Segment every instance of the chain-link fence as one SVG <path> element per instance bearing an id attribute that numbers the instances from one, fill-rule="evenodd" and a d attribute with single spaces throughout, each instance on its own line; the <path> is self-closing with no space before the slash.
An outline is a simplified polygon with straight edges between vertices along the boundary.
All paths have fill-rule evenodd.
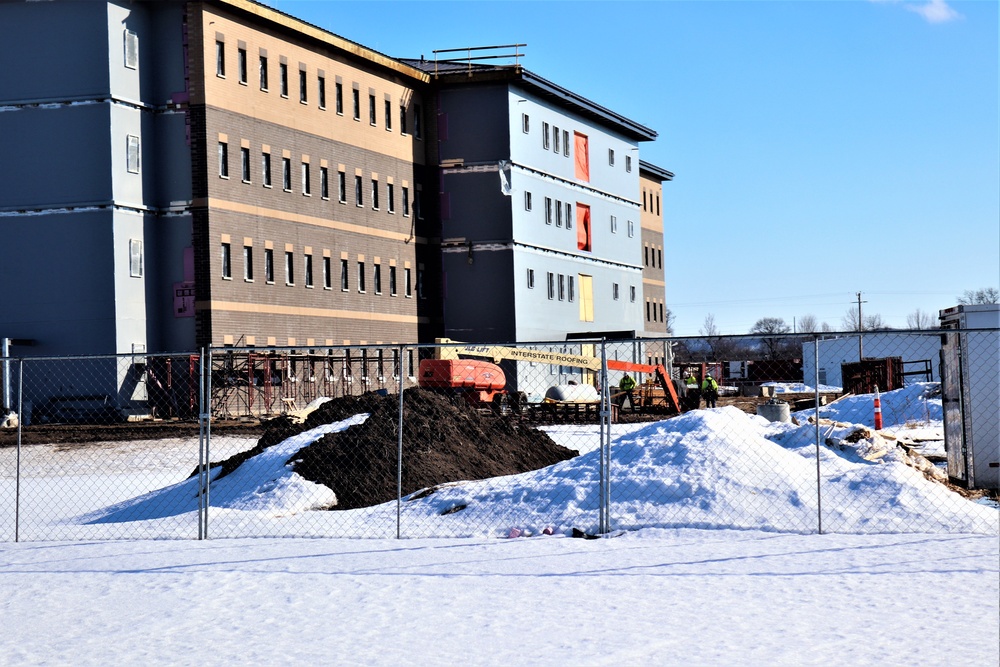
<path id="1" fill-rule="evenodd" d="M 990 329 L 822 335 L 565 341 L 502 345 L 450 343 L 304 349 L 223 348 L 195 354 L 2 359 L 5 428 L 0 429 L 0 541 L 271 536 L 390 537 L 503 537 L 544 534 L 591 536 L 622 530 L 687 527 L 805 532 L 999 532 L 1000 511 L 995 501 L 1000 470 L 1000 333 Z"/>

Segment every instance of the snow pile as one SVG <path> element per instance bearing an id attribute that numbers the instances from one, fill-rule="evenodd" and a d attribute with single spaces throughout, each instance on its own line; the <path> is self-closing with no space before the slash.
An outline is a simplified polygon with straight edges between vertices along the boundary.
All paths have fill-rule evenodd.
<path id="1" fill-rule="evenodd" d="M 815 393 L 817 389 L 803 383 L 791 383 L 765 382 L 760 386 L 771 387 L 775 394 L 788 393 Z M 818 390 L 822 393 L 840 393 L 844 390 L 840 387 L 820 384 Z"/>
<path id="2" fill-rule="evenodd" d="M 320 426 L 296 435 L 247 460 L 232 473 L 220 479 L 215 479 L 221 470 L 219 466 L 213 467 L 210 501 L 212 507 L 258 513 L 264 516 L 282 516 L 314 509 L 325 509 L 336 505 L 336 496 L 329 488 L 308 481 L 292 471 L 291 457 L 326 434 L 341 431 L 353 425 L 362 423 L 368 418 L 368 414 L 359 414 L 347 420 Z M 198 478 L 192 477 L 182 482 L 108 507 L 79 518 L 86 523 L 107 523 L 165 518 L 196 511 L 198 507 Z"/>
<path id="3" fill-rule="evenodd" d="M 817 514 L 815 426 L 774 423 L 731 407 L 692 412 L 677 418 L 651 424 L 622 437 L 613 444 L 610 475 L 613 527 L 617 529 L 696 527 L 800 532 L 816 530 Z M 907 465 L 896 453 L 867 460 L 856 450 L 820 448 L 824 530 L 842 532 L 978 532 L 995 530 L 998 514 L 958 496 Z M 442 521 L 463 523 L 466 530 L 494 526 L 492 534 L 504 534 L 504 528 L 496 528 L 497 516 L 517 517 L 519 530 L 531 535 L 550 529 L 563 534 L 575 528 L 589 532 L 597 531 L 600 484 L 600 452 L 591 452 L 539 471 L 504 479 L 448 484 L 427 493 L 415 494 L 404 505 L 407 521 L 440 517 Z"/>
<path id="4" fill-rule="evenodd" d="M 935 382 L 929 383 L 923 382 L 910 385 L 904 388 L 880 394 L 880 401 L 884 427 L 904 426 L 910 423 L 923 423 L 943 420 L 942 401 L 940 395 L 940 384 Z M 848 396 L 820 408 L 819 413 L 820 418 L 840 422 L 848 422 L 874 427 L 874 394 Z M 815 414 L 814 408 L 794 413 L 798 421 L 804 421 Z"/>

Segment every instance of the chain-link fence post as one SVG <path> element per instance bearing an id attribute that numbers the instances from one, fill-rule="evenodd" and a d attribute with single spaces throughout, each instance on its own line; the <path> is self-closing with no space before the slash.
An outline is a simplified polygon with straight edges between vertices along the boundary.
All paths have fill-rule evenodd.
<path id="1" fill-rule="evenodd" d="M 403 379 L 403 369 L 404 347 L 399 345 L 398 351 L 397 378 L 396 376 L 398 395 L 398 426 L 397 449 L 397 491 L 396 498 L 397 502 L 396 521 L 396 535 L 397 539 L 401 539 L 401 507 L 402 485 L 403 447 L 403 433 L 404 423 L 403 394 L 404 390 Z"/>
<path id="2" fill-rule="evenodd" d="M 18 360 L 17 365 L 18 370 L 17 391 L 17 413 L 18 417 L 16 451 L 15 476 L 15 542 L 19 542 L 20 516 L 20 493 L 21 471 L 21 455 L 22 431 L 24 422 L 23 415 L 23 360 Z"/>
<path id="3" fill-rule="evenodd" d="M 823 534 L 822 519 L 821 463 L 821 447 L 820 435 L 821 431 L 820 422 L 820 402 L 819 349 L 819 340 L 817 336 L 813 341 L 814 351 L 814 368 L 815 406 L 814 416 L 815 426 L 816 468 L 817 517 L 817 526 L 818 534 Z"/>
<path id="4" fill-rule="evenodd" d="M 207 539 L 208 487 L 208 465 L 210 409 L 210 397 L 206 397 L 205 368 L 205 351 L 203 347 L 199 352 L 198 371 L 199 403 L 198 407 L 199 423 L 199 453 L 198 474 L 199 478 L 198 503 L 198 540 Z"/>
<path id="5" fill-rule="evenodd" d="M 604 534 L 610 532 L 610 457 L 612 412 L 608 374 L 606 341 L 602 339 L 601 346 L 601 414 L 599 472 L 599 533 Z"/>

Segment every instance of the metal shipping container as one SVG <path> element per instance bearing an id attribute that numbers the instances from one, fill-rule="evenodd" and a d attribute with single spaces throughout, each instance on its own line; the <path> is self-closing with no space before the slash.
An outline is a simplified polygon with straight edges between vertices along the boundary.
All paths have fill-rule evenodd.
<path id="1" fill-rule="evenodd" d="M 1000 399 L 1000 305 L 962 305 L 940 311 L 941 328 L 949 330 L 942 334 L 941 369 L 945 443 L 949 478 L 955 483 L 971 489 L 1000 489 L 1000 411 L 997 406 Z"/>

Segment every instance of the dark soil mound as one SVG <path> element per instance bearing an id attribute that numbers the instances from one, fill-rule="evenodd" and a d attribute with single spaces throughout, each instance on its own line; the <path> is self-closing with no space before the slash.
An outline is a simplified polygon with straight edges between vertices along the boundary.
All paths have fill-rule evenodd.
<path id="1" fill-rule="evenodd" d="M 404 391 L 402 495 L 448 482 L 483 479 L 535 470 L 576 456 L 578 452 L 557 445 L 544 433 L 513 420 L 481 414 L 464 403 L 455 404 L 445 396 L 415 388 Z M 332 509 L 349 509 L 374 505 L 396 499 L 399 395 L 367 395 L 329 400 L 298 424 L 285 417 L 269 421 L 257 447 L 223 462 L 223 476 L 253 455 L 297 433 L 366 412 L 371 416 L 363 423 L 341 432 L 327 435 L 294 455 L 294 470 L 308 480 L 327 486 L 336 494 L 339 503 Z"/>

